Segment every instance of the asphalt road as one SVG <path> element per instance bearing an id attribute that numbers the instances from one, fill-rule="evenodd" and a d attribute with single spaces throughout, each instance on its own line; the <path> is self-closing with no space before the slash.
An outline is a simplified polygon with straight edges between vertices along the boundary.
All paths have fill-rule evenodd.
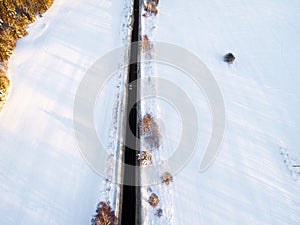
<path id="1" fill-rule="evenodd" d="M 139 186 L 133 186 L 123 185 L 122 190 L 122 208 L 121 219 L 120 221 L 121 225 L 131 225 L 140 224 L 140 202 Z M 133 85 L 127 91 L 128 95 L 127 104 L 127 112 L 130 112 L 127 125 L 126 131 L 130 129 L 135 136 L 138 136 L 138 123 L 137 121 L 138 109 L 136 104 L 131 108 L 129 103 L 136 103 L 137 100 L 137 86 Z M 132 142 L 132 136 L 128 135 L 128 132 L 126 132 L 125 146 L 125 151 L 124 162 L 129 165 L 138 166 L 137 155 L 136 149 L 137 150 L 139 149 L 139 145 L 138 141 L 134 141 L 135 145 L 134 149 L 127 147 L 126 143 Z M 134 2 L 134 21 L 131 42 L 135 42 L 139 40 L 139 29 L 140 1 L 136 0 Z M 130 64 L 129 71 L 129 84 L 134 81 L 138 79 L 138 63 Z M 136 61 L 138 56 L 139 48 L 132 48 L 130 57 Z M 124 176 L 128 176 L 135 181 L 138 174 L 134 172 L 130 174 L 124 167 Z"/>

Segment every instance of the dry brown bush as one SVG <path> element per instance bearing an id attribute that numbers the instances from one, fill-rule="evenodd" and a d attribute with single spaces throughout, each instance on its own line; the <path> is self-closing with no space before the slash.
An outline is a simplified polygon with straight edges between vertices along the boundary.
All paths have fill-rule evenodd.
<path id="1" fill-rule="evenodd" d="M 141 124 L 140 126 L 142 130 L 142 134 L 146 135 L 149 134 L 156 132 L 159 132 L 158 124 L 157 124 L 155 119 L 150 113 L 146 113 L 148 114 L 145 114 L 140 124 Z"/>
<path id="2" fill-rule="evenodd" d="M 162 177 L 161 175 L 162 182 L 168 185 L 173 182 L 173 178 L 171 174 L 168 172 L 164 172 L 166 173 L 163 173 Z"/>
<path id="3" fill-rule="evenodd" d="M 115 213 L 110 206 L 109 203 L 104 202 L 100 202 L 98 205 L 96 212 L 96 214 L 92 220 L 92 222 L 91 220 L 92 225 L 112 225 L 117 223 L 117 219 L 115 215 Z"/>
<path id="4" fill-rule="evenodd" d="M 160 145 L 160 134 L 159 127 L 154 117 L 149 113 L 148 113 L 144 115 L 142 120 L 140 123 L 141 134 L 142 134 L 146 144 L 147 144 L 147 148 L 151 149 L 156 148 L 158 148 Z"/>
<path id="5" fill-rule="evenodd" d="M 148 114 L 145 114 L 142 120 L 141 126 L 142 130 L 143 133 L 146 134 L 150 132 L 151 130 L 151 124 L 153 123 L 153 119 L 151 114 L 147 113 Z"/>
<path id="6" fill-rule="evenodd" d="M 158 196 L 154 193 L 152 193 L 148 200 L 149 204 L 154 207 L 158 205 L 159 201 Z"/>
<path id="7" fill-rule="evenodd" d="M 144 10 L 151 14 L 154 13 L 152 14 L 157 15 L 158 11 L 156 7 L 158 4 L 158 0 L 155 1 L 151 0 L 147 0 L 147 2 L 144 6 Z"/>
<path id="8" fill-rule="evenodd" d="M 144 167 L 149 166 L 152 164 L 152 154 L 148 151 L 144 151 L 140 154 L 139 155 L 138 159 L 141 161 L 141 165 Z"/>
<path id="9" fill-rule="evenodd" d="M 146 52 L 150 50 L 151 48 L 149 41 L 149 39 L 147 35 L 143 35 L 142 40 L 142 52 Z"/>

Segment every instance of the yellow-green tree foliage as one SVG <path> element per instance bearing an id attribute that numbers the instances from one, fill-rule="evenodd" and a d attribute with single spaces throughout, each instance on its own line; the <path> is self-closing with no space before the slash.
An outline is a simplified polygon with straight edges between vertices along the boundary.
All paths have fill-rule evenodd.
<path id="1" fill-rule="evenodd" d="M 54 0 L 0 0 L 0 62 L 6 61 L 12 53 L 16 43 L 16 39 L 17 39 L 23 36 L 27 33 L 26 30 L 27 25 L 35 20 L 36 15 L 40 15 L 46 11 L 50 7 Z"/>

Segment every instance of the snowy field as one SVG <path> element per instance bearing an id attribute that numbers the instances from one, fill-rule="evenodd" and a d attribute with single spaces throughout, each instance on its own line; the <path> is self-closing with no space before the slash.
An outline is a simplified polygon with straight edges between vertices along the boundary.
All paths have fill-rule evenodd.
<path id="1" fill-rule="evenodd" d="M 28 28 L 29 35 L 19 40 L 9 65 L 12 83 L 12 91 L 8 101 L 0 114 L 0 224 L 5 225 L 24 224 L 22 225 L 49 224 L 56 225 L 89 224 L 100 200 L 106 200 L 106 193 L 101 193 L 106 188 L 103 179 L 89 168 L 78 150 L 74 136 L 72 120 L 74 98 L 80 81 L 87 70 L 97 59 L 112 49 L 122 45 L 127 33 L 121 33 L 124 13 L 124 1 L 92 0 L 56 0 L 54 4 L 45 15 Z M 102 107 L 102 113 L 107 109 L 107 115 L 112 115 L 112 106 L 116 100 L 116 91 L 106 94 L 106 101 L 107 107 Z M 104 138 L 110 135 L 111 125 L 108 120 L 102 133 Z M 117 88 L 116 81 L 106 88 L 111 91 Z"/>
<path id="2" fill-rule="evenodd" d="M 300 144 L 298 138 L 300 131 L 300 78 L 298 65 L 300 61 L 300 2 L 296 0 L 286 2 L 279 0 L 255 0 L 251 1 L 231 0 L 224 1 L 210 0 L 197 1 L 160 0 L 156 17 L 142 18 L 141 35 L 147 35 L 151 41 L 165 41 L 181 46 L 197 55 L 208 67 L 216 79 L 224 97 L 226 112 L 226 131 L 222 148 L 217 159 L 205 173 L 199 173 L 200 163 L 210 135 L 212 120 L 205 96 L 187 75 L 173 67 L 154 63 L 141 66 L 141 77 L 151 77 L 150 89 L 154 92 L 158 86 L 156 77 L 165 78 L 183 88 L 194 103 L 197 110 L 200 132 L 199 139 L 194 156 L 186 167 L 176 175 L 171 185 L 161 184 L 142 188 L 142 202 L 143 224 L 160 225 L 174 224 L 225 225 L 296 225 L 300 224 L 300 172 L 292 165 L 300 163 Z M 29 35 L 19 40 L 10 62 L 10 77 L 12 81 L 12 91 L 8 101 L 0 114 L 0 225 L 34 225 L 38 224 L 65 225 L 76 225 L 89 224 L 98 202 L 102 200 L 113 199 L 113 191 L 106 193 L 107 183 L 88 167 L 77 148 L 72 125 L 73 104 L 79 83 L 87 69 L 102 55 L 127 42 L 126 16 L 129 10 L 128 0 L 57 0 L 47 13 L 28 28 Z M 170 156 L 178 144 L 181 128 L 180 119 L 176 109 L 158 98 L 142 102 L 142 115 L 149 112 L 165 124 L 161 132 L 163 142 L 159 150 L 153 151 L 153 164 L 158 163 Z M 114 109 L 118 96 L 118 75 L 108 84 L 96 106 L 96 122 L 104 124 L 97 129 L 105 145 L 109 145 L 114 131 Z M 233 52 L 237 60 L 231 65 L 224 63 L 221 58 L 228 52 Z M 153 191 L 161 199 L 157 207 L 151 207 L 147 201 Z M 158 208 L 162 210 L 162 217 L 156 216 Z"/>
<path id="3" fill-rule="evenodd" d="M 159 2 L 157 18 L 142 19 L 149 26 L 142 31 L 151 37 L 150 40 L 169 42 L 184 47 L 198 56 L 212 72 L 223 94 L 226 110 L 226 130 L 222 149 L 215 163 L 204 173 L 199 172 L 200 164 L 211 130 L 211 119 L 208 106 L 202 93 L 194 87 L 188 76 L 174 68 L 153 63 L 151 68 L 154 76 L 168 79 L 181 86 L 188 94 L 197 107 L 200 132 L 198 145 L 194 156 L 188 165 L 174 178 L 174 182 L 168 186 L 161 184 L 143 189 L 143 209 L 145 220 L 144 224 L 208 224 L 213 225 L 236 224 L 293 225 L 300 224 L 300 195 L 299 170 L 292 166 L 300 163 L 300 146 L 298 139 L 300 132 L 300 94 L 299 90 L 300 80 L 298 64 L 300 60 L 300 5 L 299 1 L 243 1 L 232 0 L 226 1 L 176 1 L 167 0 Z M 171 127 L 165 134 L 167 140 L 160 149 L 163 153 L 172 150 L 178 139 L 171 130 L 179 130 L 176 110 L 168 110 L 167 117 L 162 107 L 163 103 L 158 104 L 148 111 L 155 111 L 158 118 L 167 121 L 165 127 Z M 156 193 L 161 201 L 155 209 L 146 201 L 152 192 Z M 222 62 L 222 56 L 231 51 L 236 55 L 236 60 L 232 65 Z M 158 208 L 162 209 L 163 217 L 155 216 Z M 162 154 L 156 151 L 156 155 Z"/>

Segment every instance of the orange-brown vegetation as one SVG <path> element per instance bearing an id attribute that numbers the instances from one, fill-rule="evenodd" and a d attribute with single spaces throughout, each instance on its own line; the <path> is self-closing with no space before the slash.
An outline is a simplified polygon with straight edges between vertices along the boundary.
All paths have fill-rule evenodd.
<path id="1" fill-rule="evenodd" d="M 143 35 L 142 40 L 142 51 L 145 52 L 149 51 L 151 48 L 148 36 L 147 35 Z"/>
<path id="2" fill-rule="evenodd" d="M 146 143 L 148 148 L 150 149 L 157 148 L 160 146 L 160 134 L 159 127 L 154 117 L 149 113 L 148 113 L 144 115 L 142 120 L 140 123 L 141 133 L 144 137 L 145 143 Z"/>
<path id="3" fill-rule="evenodd" d="M 154 13 L 152 14 L 157 15 L 158 12 L 157 7 L 158 2 L 157 0 L 155 1 L 151 0 L 147 0 L 147 2 L 144 6 L 144 10 L 151 14 Z"/>
<path id="4" fill-rule="evenodd" d="M 152 154 L 148 151 L 143 151 L 139 156 L 138 158 L 141 162 L 141 164 L 143 167 L 150 166 L 152 163 Z"/>
<path id="5" fill-rule="evenodd" d="M 100 202 L 98 205 L 96 212 L 96 214 L 92 220 L 92 225 L 112 225 L 117 223 L 117 219 L 114 212 L 110 206 L 109 203 L 104 202 Z"/>
<path id="6" fill-rule="evenodd" d="M 149 204 L 154 207 L 158 205 L 159 201 L 158 196 L 154 193 L 152 193 L 148 200 Z"/>
<path id="7" fill-rule="evenodd" d="M 161 175 L 162 182 L 168 185 L 171 183 L 172 183 L 173 179 L 172 175 L 168 172 L 164 172 L 166 173 L 163 173 L 162 177 Z"/>
<path id="8" fill-rule="evenodd" d="M 6 99 L 9 86 L 9 80 L 5 74 L 7 69 L 7 64 L 8 60 L 12 53 L 16 45 L 16 40 L 27 34 L 26 28 L 28 24 L 34 21 L 37 14 L 40 15 L 46 11 L 52 4 L 54 0 L 1 0 L 0 3 L 0 69 L 1 73 L 0 82 L 1 91 L 0 96 L 0 110 Z"/>

